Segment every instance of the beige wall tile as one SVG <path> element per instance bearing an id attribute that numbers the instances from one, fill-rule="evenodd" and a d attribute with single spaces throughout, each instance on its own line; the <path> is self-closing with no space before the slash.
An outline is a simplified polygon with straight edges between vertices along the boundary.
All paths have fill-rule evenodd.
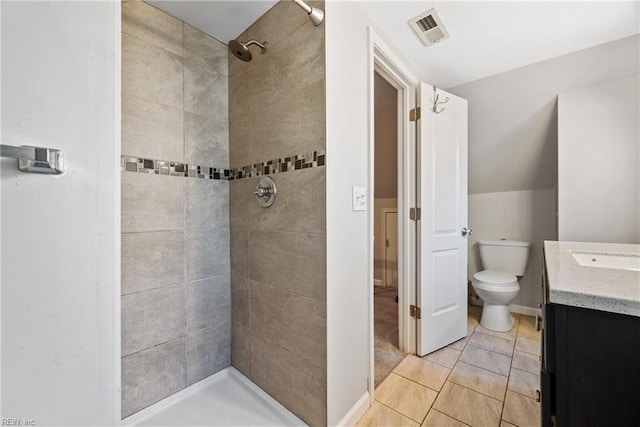
<path id="1" fill-rule="evenodd" d="M 515 349 L 519 351 L 528 353 L 536 355 L 540 355 L 541 349 L 541 343 L 539 339 L 535 339 L 527 338 L 523 336 L 518 336 L 516 342 Z"/>
<path id="2" fill-rule="evenodd" d="M 421 427 L 463 427 L 467 425 L 438 411 L 434 409 L 431 409 Z"/>
<path id="3" fill-rule="evenodd" d="M 260 111 L 246 111 L 239 117 L 230 112 L 230 135 L 231 141 L 242 140 L 248 145 L 249 151 L 243 153 L 248 157 L 244 158 L 234 154 L 236 147 L 234 142 L 230 143 L 231 154 L 230 158 L 233 165 L 244 165 L 291 155 L 325 149 L 325 123 L 324 82 L 314 83 L 299 91 L 290 93 L 275 103 L 266 106 Z"/>
<path id="4" fill-rule="evenodd" d="M 532 354 L 523 352 L 516 350 L 513 357 L 512 367 L 532 373 L 539 374 L 541 369 L 541 362 L 539 356 Z"/>
<path id="5" fill-rule="evenodd" d="M 261 336 L 282 347 L 302 357 L 310 363 L 322 368 L 326 368 L 326 308 L 324 304 L 316 300 L 298 295 L 256 282 L 251 282 L 250 297 L 250 321 L 252 333 Z"/>
<path id="6" fill-rule="evenodd" d="M 375 397 L 376 400 L 404 415 L 419 423 L 422 422 L 437 396 L 437 392 L 414 382 L 401 376 L 391 373 L 376 390 Z"/>
<path id="7" fill-rule="evenodd" d="M 122 234 L 121 239 L 121 293 L 125 295 L 146 290 L 169 286 L 184 282 L 184 237 L 182 231 L 168 231 L 166 232 L 154 232 Z"/>
<path id="8" fill-rule="evenodd" d="M 229 228 L 229 186 L 227 182 L 215 180 L 193 179 L 184 179 L 185 197 L 185 225 L 186 229 L 204 229 L 225 228 Z"/>
<path id="9" fill-rule="evenodd" d="M 512 391 L 526 396 L 535 399 L 537 395 L 536 390 L 540 390 L 540 383 L 539 374 L 531 373 L 517 369 L 512 369 L 509 378 L 508 389 Z"/>
<path id="10" fill-rule="evenodd" d="M 356 426 L 363 427 L 387 427 L 391 426 L 404 427 L 417 427 L 419 424 L 409 418 L 378 402 L 374 402 L 373 404 L 361 418 L 357 423 Z"/>
<path id="11" fill-rule="evenodd" d="M 122 418 L 126 417 L 186 387 L 186 347 L 184 338 L 179 338 L 174 340 L 122 358 Z"/>
<path id="12" fill-rule="evenodd" d="M 251 346 L 250 331 L 248 326 L 246 327 L 239 323 L 233 322 L 232 326 L 231 349 L 231 360 L 232 366 L 249 378 L 251 378 L 250 366 L 251 362 Z"/>
<path id="13" fill-rule="evenodd" d="M 437 410 L 456 419 L 474 426 L 494 426 L 499 424 L 502 405 L 500 401 L 453 383 L 447 382 L 438 396 L 433 406 Z"/>
<path id="14" fill-rule="evenodd" d="M 249 249 L 250 279 L 324 302 L 326 289 L 326 271 L 325 242 L 325 235 L 294 233 L 250 231 Z"/>
<path id="15" fill-rule="evenodd" d="M 500 424 L 500 427 L 517 427 L 512 424 L 508 423 L 503 420 L 502 420 Z"/>
<path id="16" fill-rule="evenodd" d="M 422 358 L 425 360 L 427 360 L 449 368 L 453 368 L 461 353 L 460 351 L 449 347 L 445 347 L 441 349 L 427 355 Z"/>
<path id="17" fill-rule="evenodd" d="M 230 234 L 231 268 L 232 273 L 241 277 L 248 278 L 249 274 L 248 270 L 249 266 L 248 262 L 249 248 L 248 244 L 249 232 L 247 229 L 235 227 L 236 228 L 231 228 Z"/>
<path id="18" fill-rule="evenodd" d="M 228 320 L 215 326 L 190 332 L 186 337 L 187 382 L 189 386 L 229 366 L 231 362 L 231 326 Z"/>
<path id="19" fill-rule="evenodd" d="M 229 141 L 228 118 L 226 108 L 222 108 L 207 115 L 200 115 L 188 112 L 184 112 L 184 157 L 186 163 L 210 167 L 223 168 L 229 168 L 229 160 L 228 153 Z M 224 185 L 230 185 L 225 182 Z"/>
<path id="20" fill-rule="evenodd" d="M 228 48 L 224 43 L 228 41 L 219 41 L 195 28 L 185 22 L 184 27 L 184 57 L 190 57 L 197 58 L 205 62 L 208 67 L 221 74 L 228 75 Z"/>
<path id="21" fill-rule="evenodd" d="M 121 229 L 122 233 L 167 230 L 183 230 L 185 221 L 184 206 L 184 180 L 168 176 L 159 176 L 154 174 L 127 172 L 121 172 Z"/>
<path id="22" fill-rule="evenodd" d="M 502 401 L 506 390 L 508 378 L 490 371 L 462 362 L 458 362 L 449 376 L 448 381 L 458 384 L 486 395 L 498 400 Z"/>
<path id="23" fill-rule="evenodd" d="M 291 92 L 298 93 L 312 83 L 324 81 L 324 37 L 318 37 L 318 28 L 312 25 L 302 25 L 281 42 L 274 45 L 270 43 L 266 54 L 255 54 L 250 67 L 237 67 L 233 71 L 239 71 L 238 75 L 232 75 L 232 80 L 237 80 L 238 84 L 234 81 L 235 90 L 231 92 L 230 101 L 230 109 L 242 106 L 251 111 L 257 111 L 281 99 Z M 232 63 L 239 62 L 234 58 L 230 58 Z M 252 84 L 245 84 L 248 80 Z"/>
<path id="24" fill-rule="evenodd" d="M 409 355 L 392 371 L 395 373 L 437 391 L 440 390 L 449 375 L 450 369 L 432 362 L 425 360 L 413 355 Z"/>
<path id="25" fill-rule="evenodd" d="M 492 351 L 510 356 L 512 355 L 514 348 L 514 341 L 503 338 L 487 335 L 480 333 L 476 330 L 472 335 L 469 341 L 469 344 L 486 349 Z"/>
<path id="26" fill-rule="evenodd" d="M 540 424 L 540 405 L 535 400 L 507 390 L 505 401 L 504 409 L 502 417 L 506 421 L 520 427 L 538 427 Z"/>
<path id="27" fill-rule="evenodd" d="M 122 97 L 132 96 L 179 109 L 183 109 L 183 58 L 123 32 L 122 37 Z"/>
<path id="28" fill-rule="evenodd" d="M 501 375 L 508 376 L 512 359 L 508 356 L 470 345 L 468 345 L 464 350 L 460 358 L 460 361 L 495 372 Z"/>
<path id="29" fill-rule="evenodd" d="M 177 55 L 183 56 L 183 22 L 164 12 L 144 2 L 133 1 L 122 4 L 122 32 L 138 38 L 153 45 L 164 49 Z"/>
<path id="30" fill-rule="evenodd" d="M 246 179 L 229 181 L 230 203 L 230 224 L 232 228 L 240 228 L 249 229 L 251 225 L 250 220 L 254 209 L 258 206 L 253 192 L 258 183 L 258 178 L 248 178 Z"/>
<path id="31" fill-rule="evenodd" d="M 248 328 L 250 325 L 250 283 L 248 278 L 247 278 L 232 274 L 231 279 L 232 314 L 232 320 Z"/>
<path id="32" fill-rule="evenodd" d="M 305 359 L 259 336 L 251 334 L 251 379 L 306 423 L 313 427 L 326 425 L 326 370 L 311 364 Z"/>
<path id="33" fill-rule="evenodd" d="M 230 329 L 231 314 L 231 300 L 230 277 L 226 274 L 221 276 L 190 282 L 186 284 L 186 330 L 190 332 L 223 324 L 226 324 L 228 329 Z"/>
<path id="34" fill-rule="evenodd" d="M 182 162 L 184 157 L 182 140 L 184 132 L 183 125 L 183 114 L 182 110 L 131 96 L 127 96 L 122 99 L 122 153 L 126 155 L 154 159 Z"/>
<path id="35" fill-rule="evenodd" d="M 214 229 L 198 229 L 185 231 L 185 272 L 187 281 L 191 281 L 211 277 L 230 274 L 230 255 L 229 251 L 230 245 L 229 228 L 216 228 Z"/>
<path id="36" fill-rule="evenodd" d="M 185 289 L 184 285 L 165 287 L 122 296 L 122 355 L 125 356 L 163 343 L 184 335 L 185 321 Z"/>
<path id="37" fill-rule="evenodd" d="M 184 59 L 184 110 L 193 113 L 203 116 L 216 113 L 221 111 L 226 112 L 228 108 L 228 77 L 218 69 L 211 67 L 205 62 L 197 58 L 189 57 Z"/>
<path id="38" fill-rule="evenodd" d="M 324 234 L 326 229 L 326 212 L 324 208 L 326 195 L 325 182 L 326 168 L 310 168 L 289 173 L 277 174 L 272 176 L 277 188 L 277 196 L 273 205 L 269 209 L 260 208 L 255 201 L 252 201 L 252 229 L 268 231 L 287 231 Z"/>

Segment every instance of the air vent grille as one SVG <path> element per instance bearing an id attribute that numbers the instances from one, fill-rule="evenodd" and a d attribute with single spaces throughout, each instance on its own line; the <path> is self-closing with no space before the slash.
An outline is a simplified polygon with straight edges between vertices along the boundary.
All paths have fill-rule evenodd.
<path id="1" fill-rule="evenodd" d="M 431 9 L 426 12 L 410 20 L 409 23 L 423 43 L 427 46 L 430 46 L 443 40 L 450 37 L 440 18 L 436 9 Z"/>
<path id="2" fill-rule="evenodd" d="M 432 15 L 429 15 L 424 18 L 417 21 L 417 23 L 423 31 L 427 31 L 433 28 L 438 26 L 438 25 Z"/>

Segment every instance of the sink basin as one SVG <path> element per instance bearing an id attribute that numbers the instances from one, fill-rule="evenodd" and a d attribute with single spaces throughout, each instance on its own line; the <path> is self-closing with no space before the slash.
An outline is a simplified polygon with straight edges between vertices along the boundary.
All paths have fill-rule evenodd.
<path id="1" fill-rule="evenodd" d="M 612 269 L 627 270 L 640 271 L 640 254 L 629 253 L 621 254 L 602 253 L 594 252 L 571 252 L 574 258 L 580 266 L 587 267 L 605 268 Z"/>

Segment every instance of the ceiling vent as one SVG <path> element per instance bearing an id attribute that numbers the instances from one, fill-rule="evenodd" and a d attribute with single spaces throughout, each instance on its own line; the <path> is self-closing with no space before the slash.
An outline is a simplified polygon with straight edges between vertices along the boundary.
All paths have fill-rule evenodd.
<path id="1" fill-rule="evenodd" d="M 426 46 L 430 46 L 450 37 L 449 33 L 444 26 L 435 8 L 434 8 L 410 20 L 409 24 L 414 30 L 418 36 Z"/>

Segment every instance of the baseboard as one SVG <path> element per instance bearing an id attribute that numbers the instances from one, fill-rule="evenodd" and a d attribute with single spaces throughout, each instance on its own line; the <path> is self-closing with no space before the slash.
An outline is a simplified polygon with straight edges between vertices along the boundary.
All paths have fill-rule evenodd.
<path id="1" fill-rule="evenodd" d="M 343 418 L 343 419 L 338 422 L 337 427 L 348 427 L 355 426 L 358 421 L 364 414 L 370 406 L 370 396 L 368 390 L 354 405 L 347 413 Z"/>
<path id="2" fill-rule="evenodd" d="M 374 285 L 377 286 L 383 286 L 383 284 L 382 280 L 378 279 L 374 279 Z"/>
<path id="3" fill-rule="evenodd" d="M 515 305 L 511 304 L 510 311 L 514 313 L 522 314 L 534 317 L 537 315 L 541 315 L 541 310 L 538 308 L 526 307 L 528 306 Z"/>

